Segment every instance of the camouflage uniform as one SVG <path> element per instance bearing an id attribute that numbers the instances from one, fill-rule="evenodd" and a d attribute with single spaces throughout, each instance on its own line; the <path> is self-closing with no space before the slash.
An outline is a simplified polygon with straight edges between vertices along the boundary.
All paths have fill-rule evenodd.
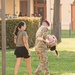
<path id="1" fill-rule="evenodd" d="M 47 46 L 42 40 L 38 40 L 38 37 L 44 37 L 42 38 L 46 39 L 48 34 L 48 30 L 46 26 L 41 26 L 38 30 L 36 34 L 35 48 L 35 49 L 40 61 L 40 63 L 38 67 L 35 72 L 35 75 L 39 75 L 42 70 L 44 70 L 44 75 L 50 75 L 48 68 L 48 51 Z"/>

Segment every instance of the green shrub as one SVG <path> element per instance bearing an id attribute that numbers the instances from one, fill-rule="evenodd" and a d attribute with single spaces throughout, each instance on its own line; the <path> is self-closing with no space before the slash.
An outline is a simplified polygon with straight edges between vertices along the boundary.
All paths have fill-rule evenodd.
<path id="1" fill-rule="evenodd" d="M 34 46 L 35 42 L 35 34 L 39 26 L 40 22 L 39 18 L 35 19 L 36 18 L 29 18 L 27 19 L 24 18 L 20 19 L 10 19 L 6 20 L 6 43 L 7 47 L 12 48 L 16 47 L 15 46 L 13 41 L 14 39 L 14 34 L 13 36 L 14 29 L 18 24 L 20 21 L 25 21 L 27 26 L 27 29 L 26 30 L 29 37 L 28 42 L 29 40 L 29 46 L 32 47 Z M 0 48 L 1 46 L 2 40 L 1 42 L 2 39 L 0 39 Z M 0 30 L 1 30 L 1 21 L 0 22 Z M 0 31 L 0 36 L 1 35 L 1 31 Z M 1 38 L 3 38 L 1 36 L 0 37 Z"/>

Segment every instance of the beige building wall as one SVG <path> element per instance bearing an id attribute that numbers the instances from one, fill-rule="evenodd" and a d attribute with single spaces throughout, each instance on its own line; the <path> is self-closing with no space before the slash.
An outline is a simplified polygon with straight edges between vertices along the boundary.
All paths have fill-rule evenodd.
<path id="1" fill-rule="evenodd" d="M 6 0 L 6 14 L 13 14 L 13 5 L 12 7 L 13 3 L 13 0 Z M 1 0 L 0 1 L 0 10 L 1 8 Z"/>
<path id="2" fill-rule="evenodd" d="M 62 8 L 62 23 L 65 24 L 63 23 L 67 24 L 71 23 L 71 3 L 72 5 L 74 0 L 66 0 L 66 2 L 63 0 L 61 0 Z"/>
<path id="3" fill-rule="evenodd" d="M 14 13 L 14 7 L 15 9 L 15 14 L 18 15 L 19 11 L 19 7 L 20 9 L 19 5 L 20 7 L 19 3 L 20 5 L 19 0 L 15 0 L 15 7 L 14 4 L 14 0 L 6 0 L 6 14 L 8 14 L 13 15 Z"/>
<path id="4" fill-rule="evenodd" d="M 18 17 L 20 10 L 20 0 L 15 0 L 15 13 Z"/>
<path id="5" fill-rule="evenodd" d="M 14 0 L 6 0 L 6 14 L 8 14 L 13 15 L 14 13 Z M 19 0 L 15 0 L 15 14 L 18 15 L 19 14 L 20 6 L 20 1 Z M 1 8 L 1 0 L 0 1 L 0 10 Z"/>
<path id="6" fill-rule="evenodd" d="M 6 0 L 6 14 L 8 14 L 12 15 L 13 13 L 13 0 Z"/>
<path id="7" fill-rule="evenodd" d="M 34 0 L 30 0 L 30 15 L 31 17 L 34 12 Z"/>
<path id="8" fill-rule="evenodd" d="M 13 13 L 13 0 L 6 0 L 6 14 L 8 14 L 12 15 Z M 0 1 L 0 10 L 1 8 L 1 0 Z"/>
<path id="9" fill-rule="evenodd" d="M 61 0 L 62 8 L 62 21 L 61 26 L 62 24 L 62 29 L 71 29 L 69 27 L 71 23 L 71 3 L 72 5 L 74 0 L 68 0 L 64 1 L 66 0 Z"/>
<path id="10" fill-rule="evenodd" d="M 69 29 L 69 26 L 71 22 L 71 3 L 72 5 L 74 0 L 61 0 L 60 2 L 61 6 L 61 10 L 62 8 L 61 13 L 62 11 L 61 16 L 61 25 L 62 29 Z M 50 0 L 51 2 L 51 7 L 50 11 L 51 17 L 50 15 L 51 21 L 52 23 L 53 21 L 53 12 L 54 4 L 54 0 Z"/>
<path id="11" fill-rule="evenodd" d="M 46 7 L 47 15 L 47 19 L 50 23 L 51 21 L 51 9 L 50 11 L 51 5 L 51 0 L 47 0 Z"/>
<path id="12" fill-rule="evenodd" d="M 6 0 L 6 14 L 8 14 L 13 15 L 14 13 L 14 0 Z M 15 0 L 15 13 L 18 17 L 20 10 L 20 0 Z M 30 0 L 30 15 L 34 13 L 34 0 Z M 1 0 L 0 1 L 0 10 L 1 8 Z"/>

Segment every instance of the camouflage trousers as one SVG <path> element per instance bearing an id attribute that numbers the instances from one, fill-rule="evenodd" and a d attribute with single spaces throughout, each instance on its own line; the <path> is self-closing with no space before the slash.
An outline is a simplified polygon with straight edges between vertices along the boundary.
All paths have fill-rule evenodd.
<path id="1" fill-rule="evenodd" d="M 39 58 L 40 62 L 37 69 L 36 70 L 34 75 L 39 75 L 42 70 L 44 71 L 44 75 L 50 75 L 48 68 L 48 55 L 47 50 L 41 50 L 43 51 L 39 50 L 36 50 L 36 52 Z"/>

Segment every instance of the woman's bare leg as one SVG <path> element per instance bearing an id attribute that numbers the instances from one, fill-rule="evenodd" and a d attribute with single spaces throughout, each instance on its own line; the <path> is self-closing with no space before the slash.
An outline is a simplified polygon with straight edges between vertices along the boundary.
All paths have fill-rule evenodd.
<path id="1" fill-rule="evenodd" d="M 19 68 L 22 61 L 22 58 L 17 58 L 16 61 L 16 63 L 14 71 L 14 75 L 17 75 L 18 73 Z"/>
<path id="2" fill-rule="evenodd" d="M 30 58 L 25 59 L 26 61 L 26 63 L 28 70 L 29 75 L 32 75 L 31 63 L 31 62 Z"/>

